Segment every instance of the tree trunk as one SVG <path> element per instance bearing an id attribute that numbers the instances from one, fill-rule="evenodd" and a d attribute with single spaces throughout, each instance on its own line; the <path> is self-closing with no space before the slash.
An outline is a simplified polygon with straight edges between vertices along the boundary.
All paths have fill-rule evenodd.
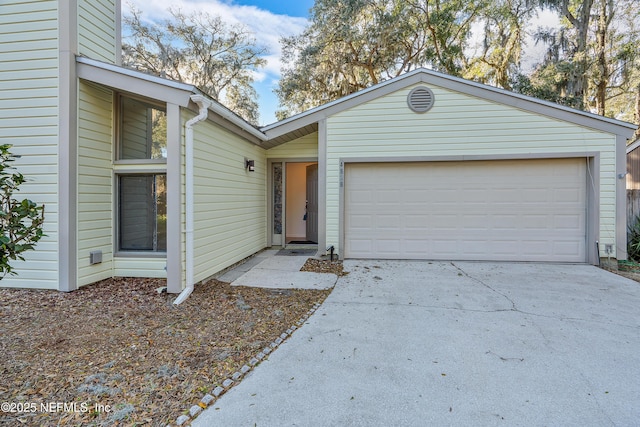
<path id="1" fill-rule="evenodd" d="M 599 75 L 599 79 L 597 83 L 596 92 L 596 100 L 597 114 L 604 116 L 605 114 L 606 90 L 608 83 L 608 70 L 606 56 L 606 37 L 608 24 L 607 13 L 607 0 L 601 0 L 600 10 L 597 28 L 597 47 L 598 51 L 597 62 L 597 67 Z"/>
<path id="2" fill-rule="evenodd" d="M 565 16 L 571 23 L 574 27 L 577 33 L 576 44 L 572 57 L 574 65 L 568 84 L 568 95 L 581 100 L 583 107 L 586 105 L 586 89 L 588 84 L 587 75 L 587 41 L 590 23 L 591 11 L 593 6 L 594 0 L 583 0 L 581 6 L 578 10 L 576 16 L 572 15 L 568 8 L 568 0 L 564 0 L 562 10 Z"/>

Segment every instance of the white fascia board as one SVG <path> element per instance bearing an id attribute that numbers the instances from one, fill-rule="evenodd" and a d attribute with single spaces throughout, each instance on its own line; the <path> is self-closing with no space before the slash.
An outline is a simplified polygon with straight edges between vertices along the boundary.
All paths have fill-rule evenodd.
<path id="1" fill-rule="evenodd" d="M 110 87 L 114 89 L 142 96 L 147 98 L 164 102 L 169 102 L 184 107 L 189 106 L 190 96 L 198 91 L 194 86 L 145 74 L 137 71 L 83 57 L 76 57 L 78 77 L 82 79 Z"/>

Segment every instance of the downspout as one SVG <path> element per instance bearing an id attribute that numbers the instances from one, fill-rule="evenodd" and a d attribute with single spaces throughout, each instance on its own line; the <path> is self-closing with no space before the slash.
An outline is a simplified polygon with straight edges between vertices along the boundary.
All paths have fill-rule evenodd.
<path id="1" fill-rule="evenodd" d="M 207 119 L 209 107 L 211 106 L 211 101 L 201 95 L 192 95 L 191 99 L 199 108 L 199 115 L 189 120 L 185 125 L 185 221 L 186 225 L 185 230 L 185 258 L 186 264 L 185 273 L 186 287 L 175 300 L 174 304 L 178 305 L 187 299 L 194 289 L 194 169 L 194 137 L 193 128 L 195 124 Z"/>

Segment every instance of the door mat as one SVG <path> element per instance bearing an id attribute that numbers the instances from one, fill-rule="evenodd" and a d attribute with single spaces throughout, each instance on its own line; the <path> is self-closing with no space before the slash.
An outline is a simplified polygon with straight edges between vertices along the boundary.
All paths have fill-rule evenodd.
<path id="1" fill-rule="evenodd" d="M 281 249 L 275 254 L 278 256 L 290 256 L 315 255 L 317 251 L 317 249 Z"/>
<path id="2" fill-rule="evenodd" d="M 307 241 L 292 241 L 287 244 L 317 244 L 317 242 L 312 242 L 314 241 L 305 240 Z"/>

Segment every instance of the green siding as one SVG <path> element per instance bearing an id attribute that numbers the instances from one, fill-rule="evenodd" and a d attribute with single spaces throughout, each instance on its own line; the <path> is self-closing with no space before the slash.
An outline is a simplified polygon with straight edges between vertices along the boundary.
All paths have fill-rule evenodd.
<path id="1" fill-rule="evenodd" d="M 297 139 L 270 149 L 267 152 L 267 158 L 272 159 L 304 158 L 318 158 L 318 133 L 315 132 L 311 134 Z"/>
<path id="2" fill-rule="evenodd" d="M 114 277 L 137 277 L 160 278 L 166 278 L 166 258 L 164 257 L 153 258 L 123 257 L 118 257 L 114 259 Z"/>
<path id="3" fill-rule="evenodd" d="M 132 107 L 126 109 L 127 116 L 122 118 L 121 122 L 122 130 L 122 135 L 126 135 L 126 143 L 122 142 L 120 148 L 121 152 L 119 158 L 122 159 L 146 159 L 150 157 L 147 152 L 148 142 L 151 138 L 150 134 L 152 130 L 149 116 L 150 110 L 146 108 L 140 108 L 141 103 L 128 98 L 122 98 L 121 102 L 125 105 L 132 105 Z"/>
<path id="4" fill-rule="evenodd" d="M 116 5 L 114 0 L 78 0 L 78 32 L 79 54 L 94 59 L 112 63 L 116 63 L 116 38 L 117 32 Z"/>
<path id="5" fill-rule="evenodd" d="M 58 134 L 58 48 L 57 1 L 4 1 L 0 9 L 0 141 L 13 144 L 13 153 L 22 157 L 15 162 L 15 167 L 28 178 L 14 197 L 31 199 L 37 203 L 46 205 L 44 230 L 47 235 L 38 244 L 35 251 L 25 253 L 25 261 L 12 262 L 19 276 L 8 276 L 2 279 L 2 287 L 14 287 L 58 289 L 58 234 L 57 230 L 58 200 L 57 140 Z"/>
<path id="6" fill-rule="evenodd" d="M 78 131 L 78 199 L 77 203 L 78 215 L 78 286 L 86 285 L 113 276 L 113 210 L 112 141 L 113 93 L 109 90 L 89 83 L 81 82 L 80 87 Z M 90 251 L 101 250 L 103 254 L 103 260 L 101 264 L 90 265 L 89 258 Z"/>
<path id="7" fill-rule="evenodd" d="M 435 106 L 425 114 L 415 114 L 407 107 L 406 98 L 413 86 L 341 112 L 329 118 L 327 124 L 327 244 L 338 245 L 339 239 L 339 163 L 340 158 L 367 157 L 387 158 L 417 156 L 423 157 L 440 156 L 491 155 L 533 155 L 537 153 L 600 152 L 600 244 L 602 249 L 607 242 L 615 245 L 615 136 L 504 105 L 434 86 L 429 86 L 435 94 Z"/>
<path id="8" fill-rule="evenodd" d="M 267 164 L 264 150 L 208 121 L 196 124 L 194 128 L 194 151 L 195 155 L 194 174 L 194 210 L 194 244 L 195 248 L 194 277 L 197 282 L 210 276 L 266 247 L 266 175 Z M 248 172 L 244 166 L 245 158 L 255 160 L 255 172 Z"/>

